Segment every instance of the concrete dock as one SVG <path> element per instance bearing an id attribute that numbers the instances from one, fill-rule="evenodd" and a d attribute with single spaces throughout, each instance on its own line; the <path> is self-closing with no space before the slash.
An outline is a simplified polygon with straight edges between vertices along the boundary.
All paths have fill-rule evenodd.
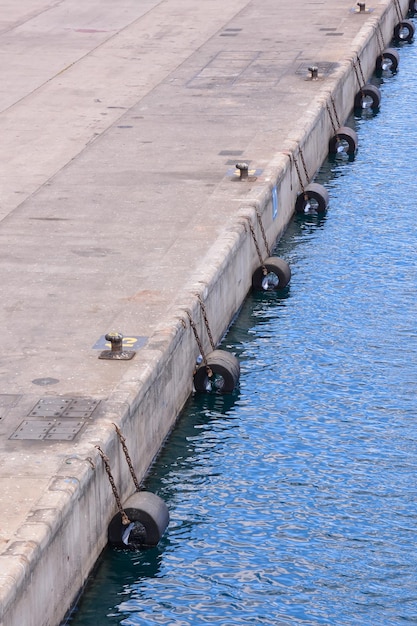
<path id="1" fill-rule="evenodd" d="M 335 0 L 287 3 L 276 0 L 202 0 L 123 0 L 119 2 L 68 0 L 8 0 L 0 20 L 1 82 L 0 102 L 1 156 L 0 180 L 1 304 L 2 337 L 0 410 L 0 625 L 57 626 L 68 611 L 107 541 L 107 525 L 117 509 L 97 446 L 107 453 L 123 500 L 135 491 L 113 424 L 123 431 L 138 477 L 142 479 L 164 442 L 192 388 L 192 374 L 199 351 L 187 315 L 195 321 L 207 352 L 210 348 L 198 298 L 204 301 L 215 341 L 219 341 L 251 288 L 251 277 L 259 262 L 249 224 L 262 244 L 258 215 L 262 220 L 270 247 L 287 227 L 301 186 L 293 160 L 304 160 L 310 181 L 326 156 L 333 129 L 328 108 L 332 101 L 342 124 L 352 110 L 354 96 L 360 89 L 358 73 L 369 79 L 383 43 L 388 46 L 399 17 L 407 14 L 408 0 L 374 2 L 361 11 L 353 0 Z M 126 348 L 137 350 L 133 360 L 99 360 L 108 332 L 122 332 Z M 239 182 L 235 167 L 237 161 L 249 163 L 251 177 Z M 308 67 L 318 67 L 318 79 L 312 79 Z"/>

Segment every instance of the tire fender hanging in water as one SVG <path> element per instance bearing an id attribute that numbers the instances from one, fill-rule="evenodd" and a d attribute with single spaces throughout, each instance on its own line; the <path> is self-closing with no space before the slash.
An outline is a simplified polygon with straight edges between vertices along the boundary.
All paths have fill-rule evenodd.
<path id="1" fill-rule="evenodd" d="M 135 493 L 127 499 L 123 506 L 124 511 L 129 519 L 129 524 L 126 525 L 122 523 L 122 516 L 119 511 L 112 519 L 108 528 L 108 539 L 111 544 L 117 547 L 136 549 L 147 547 L 156 546 L 167 528 L 169 521 L 169 511 L 164 501 L 154 493 L 146 491 L 141 491 Z"/>
<path id="2" fill-rule="evenodd" d="M 298 195 L 295 205 L 295 211 L 299 214 L 305 215 L 313 213 L 322 213 L 326 211 L 329 199 L 329 194 L 325 187 L 317 183 L 311 183 L 305 188 L 304 192 Z"/>
<path id="3" fill-rule="evenodd" d="M 381 100 L 381 93 L 379 89 L 375 85 L 368 83 L 362 87 L 360 91 L 356 95 L 354 101 L 354 109 L 358 110 L 359 109 L 369 108 L 375 110 L 379 108 Z M 368 100 L 369 102 L 369 106 L 367 106 Z"/>
<path id="4" fill-rule="evenodd" d="M 350 155 L 354 155 L 356 152 L 358 144 L 358 137 L 356 131 L 355 131 L 349 127 L 344 126 L 339 128 L 336 134 L 330 139 L 329 144 L 329 154 L 336 154 L 339 152 L 344 152 Z"/>
<path id="5" fill-rule="evenodd" d="M 404 19 L 397 24 L 394 29 L 393 38 L 397 41 L 402 41 L 409 42 L 414 38 L 415 28 L 413 22 L 410 20 Z"/>
<path id="6" fill-rule="evenodd" d="M 263 265 L 255 270 L 252 277 L 252 287 L 256 290 L 275 290 L 285 288 L 289 282 L 291 277 L 291 270 L 288 264 L 285 260 L 278 257 L 268 257 Z M 265 269 L 267 273 L 265 275 Z"/>
<path id="7" fill-rule="evenodd" d="M 207 355 L 206 359 L 207 365 L 203 363 L 199 365 L 194 375 L 194 387 L 197 392 L 219 391 L 223 393 L 229 393 L 234 390 L 238 382 L 240 374 L 240 366 L 239 361 L 236 356 L 224 350 L 218 350 L 216 349 Z"/>
<path id="8" fill-rule="evenodd" d="M 387 48 L 377 57 L 376 64 L 376 71 L 380 71 L 388 69 L 394 72 L 398 69 L 399 61 L 399 55 L 397 51 L 393 48 Z"/>

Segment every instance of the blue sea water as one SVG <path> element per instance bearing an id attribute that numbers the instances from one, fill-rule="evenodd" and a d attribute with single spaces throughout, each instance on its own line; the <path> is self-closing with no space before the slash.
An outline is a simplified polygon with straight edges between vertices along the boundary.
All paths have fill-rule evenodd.
<path id="1" fill-rule="evenodd" d="M 416 245 L 417 241 L 416 166 L 417 126 L 415 122 L 417 87 L 417 54 L 415 45 L 401 45 L 399 73 L 382 78 L 380 112 L 352 119 L 360 138 L 357 158 L 326 160 L 317 178 L 329 189 L 330 205 L 324 218 L 295 218 L 274 252 L 288 261 L 293 271 L 290 286 L 283 292 L 250 295 L 222 345 L 241 358 L 240 389 L 233 395 L 199 395 L 191 397 L 146 484 L 166 501 L 172 518 L 167 532 L 157 548 L 138 553 L 107 549 L 70 622 L 71 626 L 128 626 L 162 624 L 169 626 L 298 625 L 377 626 L 417 624 L 417 405 Z"/>

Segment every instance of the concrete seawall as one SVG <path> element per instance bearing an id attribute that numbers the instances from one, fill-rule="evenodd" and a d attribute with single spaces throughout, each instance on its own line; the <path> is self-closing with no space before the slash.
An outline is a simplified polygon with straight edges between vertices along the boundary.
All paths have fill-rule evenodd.
<path id="1" fill-rule="evenodd" d="M 112 424 L 117 423 L 124 434 L 139 478 L 143 478 L 174 425 L 176 419 L 192 389 L 192 374 L 198 350 L 188 319 L 189 312 L 197 325 L 206 350 L 210 351 L 197 296 L 204 300 L 214 340 L 219 341 L 250 290 L 252 275 L 259 263 L 248 222 L 262 243 L 257 214 L 261 215 L 270 247 L 282 233 L 292 216 L 300 182 L 289 155 L 299 158 L 300 147 L 311 179 L 327 155 L 332 126 L 327 107 L 333 98 L 341 122 L 349 116 L 359 87 L 354 65 L 359 60 L 366 80 L 373 72 L 382 37 L 388 46 L 399 17 L 394 2 L 383 1 L 361 16 L 349 4 L 332 1 L 326 10 L 336 26 L 326 31 L 336 34 L 343 23 L 345 36 L 316 41 L 308 23 L 291 18 L 292 32 L 299 28 L 294 47 L 303 51 L 282 61 L 290 99 L 268 103 L 269 116 L 257 134 L 245 135 L 243 157 L 224 149 L 224 158 L 244 159 L 247 154 L 259 172 L 255 182 L 238 182 L 225 170 L 213 186 L 213 170 L 222 171 L 214 157 L 205 168 L 205 154 L 201 154 L 201 169 L 189 175 L 187 160 L 180 157 L 188 151 L 187 137 L 171 151 L 177 180 L 166 180 L 168 159 L 161 161 L 157 150 L 142 168 L 143 194 L 151 207 L 159 186 L 171 186 L 160 206 L 172 201 L 171 215 L 156 212 L 146 237 L 154 236 L 144 261 L 132 247 L 141 218 L 131 226 L 127 217 L 103 208 L 103 213 L 87 217 L 80 211 L 80 229 L 70 246 L 77 247 L 91 218 L 94 233 L 103 225 L 105 243 L 98 245 L 90 234 L 87 248 L 99 257 L 101 250 L 112 248 L 118 226 L 124 230 L 119 244 L 127 259 L 110 274 L 106 265 L 99 276 L 91 257 L 91 271 L 81 301 L 99 285 L 96 298 L 74 322 L 75 336 L 66 336 L 69 323 L 61 309 L 70 307 L 64 302 L 47 309 L 46 296 L 26 310 L 25 317 L 37 319 L 37 309 L 46 311 L 45 331 L 35 322 L 29 331 L 21 326 L 33 351 L 3 378 L 1 427 L 3 508 L 0 540 L 0 623 L 4 626 L 57 626 L 73 603 L 107 541 L 107 525 L 117 509 L 96 445 L 102 446 L 111 461 L 113 475 L 124 500 L 135 490 Z M 121 152 L 132 150 L 129 138 L 116 144 L 107 128 L 54 174 L 45 174 L 45 180 L 4 218 L 4 239 L 17 231 L 24 217 L 35 220 L 53 220 L 47 209 L 63 202 L 65 219 L 71 216 L 72 207 L 66 201 L 92 203 L 100 195 L 106 172 L 100 171 L 99 182 L 88 177 L 95 167 L 121 159 Z M 84 420 L 79 434 L 69 442 L 14 437 L 20 423 L 32 414 L 40 395 L 28 382 L 37 380 L 35 372 L 40 371 L 43 398 L 95 399 L 100 403 L 92 419 Z M 98 317 L 103 334 L 116 324 L 146 336 L 146 343 L 128 363 L 97 363 L 97 352 L 73 345 L 90 346 Z M 242 31 L 249 37 L 240 41 L 241 50 L 259 50 L 264 46 L 259 32 L 250 33 L 251 11 L 260 10 L 256 1 L 213 24 L 213 33 L 205 33 L 204 43 L 220 31 L 229 38 Z M 233 134 L 232 146 L 239 145 L 239 110 L 254 107 L 254 118 L 265 113 L 243 84 L 230 113 L 212 120 L 216 136 Z M 153 251 L 177 218 L 184 235 L 177 245 L 178 276 L 170 286 L 170 274 L 158 297 L 158 276 L 168 272 L 173 260 Z M 151 85 L 148 105 L 139 99 L 123 109 L 127 116 L 115 131 L 118 136 L 159 103 Z M 50 230 L 42 233 L 44 260 L 35 262 L 50 268 L 49 249 L 65 247 L 66 238 L 75 234 Z M 333 70 L 315 82 L 292 71 L 308 60 L 333 63 Z M 196 46 L 182 56 L 195 66 L 188 83 L 208 80 L 194 56 L 205 52 Z M 183 59 L 169 67 L 165 87 L 175 85 L 188 70 Z M 120 196 L 139 198 L 122 177 L 111 192 L 111 204 L 116 205 Z M 157 32 L 163 7 L 149 3 L 146 28 L 151 28 L 153 10 L 158 11 L 154 28 Z M 285 39 L 286 28 L 265 25 L 265 37 Z M 142 127 L 140 137 L 150 145 L 154 130 Z M 11 354 L 20 320 L 4 347 Z M 176 113 L 161 121 L 163 132 L 177 120 Z M 126 287 L 133 280 L 149 285 L 139 292 Z M 88 270 L 79 265 L 68 269 L 72 276 Z M 36 335 L 48 354 L 44 357 L 32 336 Z M 57 387 L 47 386 L 51 371 L 57 378 Z M 120 296 L 116 312 L 106 303 Z M 146 180 L 146 173 L 159 172 L 152 184 Z M 56 261 L 51 274 L 58 275 L 62 268 Z M 407 13 L 408 0 L 400 1 L 403 15 Z M 277 195 L 277 216 L 272 197 L 274 188 Z M 169 150 L 170 135 L 160 141 Z M 239 63 L 230 53 L 227 64 Z M 281 116 L 283 129 L 273 126 Z M 217 58 L 210 48 L 206 59 Z M 178 108 L 192 106 L 180 100 Z M 197 191 L 207 185 L 211 193 Z M 294 98 L 293 110 L 285 110 Z"/>

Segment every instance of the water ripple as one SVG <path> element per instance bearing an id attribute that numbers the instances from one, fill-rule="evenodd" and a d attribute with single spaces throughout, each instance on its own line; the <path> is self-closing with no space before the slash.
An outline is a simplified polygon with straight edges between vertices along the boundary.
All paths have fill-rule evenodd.
<path id="1" fill-rule="evenodd" d="M 325 162 L 318 178 L 330 189 L 331 207 L 323 220 L 294 219 L 276 252 L 290 261 L 293 272 L 290 288 L 283 294 L 254 294 L 245 304 L 225 343 L 239 354 L 242 368 L 240 391 L 234 397 L 206 396 L 191 398 L 147 485 L 167 501 L 171 514 L 170 528 L 158 548 L 138 554 L 109 550 L 101 563 L 94 583 L 73 620 L 75 626 L 99 624 L 193 626 L 201 624 L 239 626 L 243 624 L 373 626 L 417 623 L 417 548 L 414 535 L 417 521 L 417 432 L 416 428 L 417 344 L 415 297 L 417 283 L 416 242 L 414 149 L 416 144 L 414 82 L 416 53 L 410 45 L 401 49 L 401 71 L 382 85 L 383 99 L 380 113 L 371 119 L 356 119 L 361 147 L 354 162 Z"/>

